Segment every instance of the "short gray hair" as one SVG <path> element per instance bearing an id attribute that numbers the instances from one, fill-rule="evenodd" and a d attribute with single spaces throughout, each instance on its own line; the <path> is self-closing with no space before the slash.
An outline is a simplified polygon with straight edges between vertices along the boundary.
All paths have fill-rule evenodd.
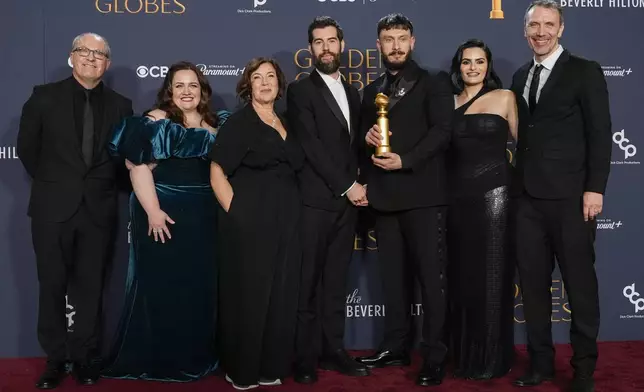
<path id="1" fill-rule="evenodd" d="M 526 10 L 524 17 L 524 25 L 526 25 L 528 20 L 528 15 L 531 10 L 536 7 L 548 8 L 549 9 L 554 9 L 558 11 L 560 20 L 560 24 L 563 25 L 564 21 L 563 9 L 558 1 L 550 0 L 533 0 Z"/>
<path id="2" fill-rule="evenodd" d="M 77 48 L 80 44 L 81 39 L 85 37 L 86 36 L 93 36 L 95 39 L 103 41 L 105 47 L 105 51 L 108 58 L 111 58 L 111 50 L 110 46 L 108 42 L 105 38 L 98 34 L 90 32 L 86 32 L 79 35 L 75 37 L 72 43 L 72 51 Z"/>

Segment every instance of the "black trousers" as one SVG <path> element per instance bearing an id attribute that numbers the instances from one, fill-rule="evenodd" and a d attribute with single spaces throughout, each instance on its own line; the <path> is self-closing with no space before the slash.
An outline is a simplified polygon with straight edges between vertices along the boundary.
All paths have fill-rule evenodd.
<path id="1" fill-rule="evenodd" d="M 99 226 L 92 221 L 83 205 L 76 214 L 66 222 L 59 223 L 32 219 L 32 240 L 36 256 L 39 287 L 38 339 L 49 360 L 58 361 L 71 360 L 81 362 L 87 362 L 97 359 L 99 350 L 102 294 L 104 283 L 104 272 L 113 236 L 113 226 Z M 70 301 L 75 308 L 74 330 L 68 337 L 65 298 L 69 288 Z"/>
<path id="2" fill-rule="evenodd" d="M 551 286 L 555 257 L 558 262 L 571 308 L 571 325 L 570 338 L 574 354 L 570 362 L 574 369 L 584 375 L 592 375 L 595 369 L 598 352 L 596 343 L 600 321 L 597 278 L 594 266 L 594 243 L 596 228 L 596 221 L 583 221 L 583 201 L 581 197 L 569 199 L 555 200 L 536 199 L 525 194 L 515 200 L 516 252 L 522 294 L 528 341 L 528 348 L 532 364 L 535 369 L 542 372 L 552 372 L 554 368 L 554 350 L 551 327 L 551 313 L 552 309 Z"/>
<path id="3" fill-rule="evenodd" d="M 390 213 L 377 212 L 376 223 L 376 232 L 378 248 L 378 258 L 382 276 L 385 307 L 385 326 L 384 337 L 379 349 L 408 354 L 413 343 L 411 312 L 415 280 L 419 283 L 423 312 L 422 342 L 421 353 L 425 360 L 440 365 L 445 359 L 447 351 L 444 333 L 446 313 L 446 244 L 445 239 L 446 207 L 430 207 Z"/>
<path id="4" fill-rule="evenodd" d="M 349 204 L 341 211 L 334 212 L 317 209 L 307 206 L 303 207 L 301 225 L 302 230 L 303 252 L 297 322 L 296 343 L 296 361 L 300 366 L 315 367 L 320 356 L 344 348 L 346 285 L 349 264 L 352 257 L 357 219 L 357 209 Z"/>

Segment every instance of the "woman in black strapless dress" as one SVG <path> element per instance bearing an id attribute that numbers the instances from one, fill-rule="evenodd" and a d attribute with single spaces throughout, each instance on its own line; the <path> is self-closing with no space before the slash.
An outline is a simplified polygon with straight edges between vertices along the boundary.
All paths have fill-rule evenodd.
<path id="1" fill-rule="evenodd" d="M 512 167 L 506 155 L 507 142 L 510 134 L 515 138 L 517 126 L 516 100 L 511 91 L 501 89 L 501 83 L 492 66 L 492 56 L 486 45 L 478 40 L 469 40 L 459 47 L 452 61 L 451 75 L 455 90 L 455 114 L 450 156 L 450 208 L 448 216 L 448 234 L 450 317 L 450 348 L 455 377 L 473 379 L 488 379 L 505 375 L 510 369 L 514 361 L 513 306 L 513 280 L 515 264 L 511 257 L 509 219 L 509 198 L 508 193 Z"/>

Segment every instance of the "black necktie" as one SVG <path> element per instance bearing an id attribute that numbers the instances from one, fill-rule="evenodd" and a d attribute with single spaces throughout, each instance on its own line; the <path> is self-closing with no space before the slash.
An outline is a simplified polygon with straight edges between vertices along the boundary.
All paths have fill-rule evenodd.
<path id="1" fill-rule="evenodd" d="M 538 63 L 535 67 L 529 90 L 529 98 L 528 96 L 530 113 L 533 114 L 537 104 L 537 93 L 539 85 L 540 79 L 540 73 L 543 68 L 543 66 Z"/>
<path id="2" fill-rule="evenodd" d="M 85 162 L 88 167 L 91 165 L 93 156 L 94 134 L 94 130 L 93 111 L 90 102 L 90 91 L 85 90 L 85 102 L 84 109 L 83 126 L 82 147 L 82 151 Z"/>

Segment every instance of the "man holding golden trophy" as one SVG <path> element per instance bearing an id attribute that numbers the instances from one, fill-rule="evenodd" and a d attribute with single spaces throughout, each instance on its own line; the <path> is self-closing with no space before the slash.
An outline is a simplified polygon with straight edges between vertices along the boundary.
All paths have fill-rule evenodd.
<path id="1" fill-rule="evenodd" d="M 386 313 L 384 337 L 376 354 L 357 359 L 369 367 L 402 366 L 409 365 L 413 339 L 410 310 L 414 291 L 414 277 L 419 281 L 423 307 L 422 352 L 424 362 L 416 383 L 425 386 L 440 384 L 444 376 L 447 345 L 443 338 L 446 309 L 445 268 L 445 226 L 447 203 L 445 152 L 449 141 L 454 103 L 449 78 L 445 72 L 435 73 L 422 69 L 411 58 L 415 40 L 412 23 L 402 14 L 392 14 L 381 19 L 378 24 L 378 46 L 387 70 L 385 74 L 365 88 L 361 113 L 361 128 L 368 146 L 375 148 L 370 162 L 362 162 L 360 183 L 368 185 L 368 200 L 376 215 L 376 231 Z"/>

